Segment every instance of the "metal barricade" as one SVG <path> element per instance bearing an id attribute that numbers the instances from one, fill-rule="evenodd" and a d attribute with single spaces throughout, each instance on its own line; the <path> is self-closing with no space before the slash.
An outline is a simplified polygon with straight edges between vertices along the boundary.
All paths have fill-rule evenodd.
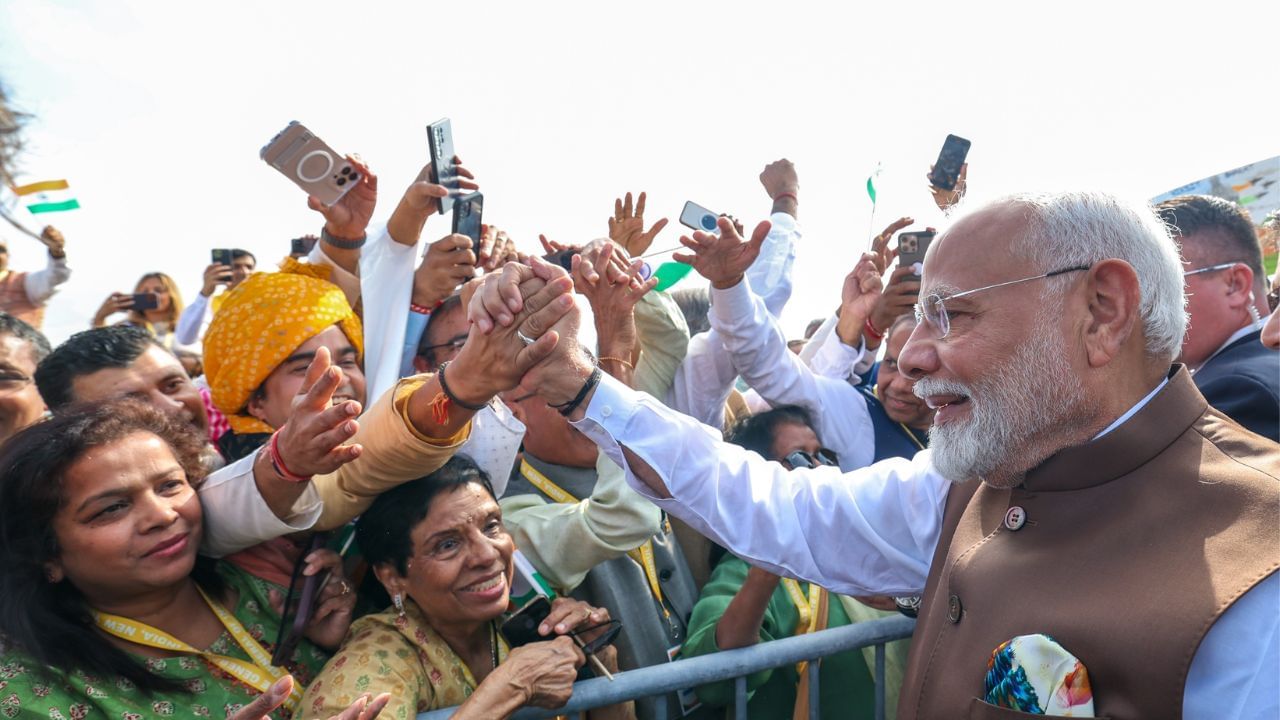
<path id="1" fill-rule="evenodd" d="M 916 621 L 903 616 L 885 618 L 841 627 L 620 673 L 612 680 L 597 678 L 576 683 L 572 696 L 566 705 L 555 710 L 525 708 L 513 716 L 521 720 L 533 720 L 577 713 L 585 720 L 587 710 L 643 697 L 654 696 L 719 681 L 735 679 L 735 717 L 741 720 L 747 718 L 746 677 L 756 672 L 871 646 L 875 646 L 875 718 L 884 719 L 885 707 L 884 667 L 885 663 L 885 643 L 910 637 Z M 820 718 L 818 663 L 811 662 L 809 666 L 810 718 Z M 454 707 L 419 714 L 418 720 L 443 720 L 453 715 Z"/>

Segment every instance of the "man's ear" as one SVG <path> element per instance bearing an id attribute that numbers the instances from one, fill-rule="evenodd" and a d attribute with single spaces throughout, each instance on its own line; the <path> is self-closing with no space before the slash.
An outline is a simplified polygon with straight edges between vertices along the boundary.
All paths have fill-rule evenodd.
<path id="1" fill-rule="evenodd" d="M 1246 308 L 1256 303 L 1253 295 L 1254 275 L 1251 269 L 1243 263 L 1238 263 L 1224 271 L 1225 279 L 1228 284 L 1227 299 L 1228 306 L 1232 309 Z"/>
<path id="2" fill-rule="evenodd" d="M 415 372 L 419 374 L 431 372 L 426 359 L 419 355 L 415 355 L 412 362 Z"/>
<path id="3" fill-rule="evenodd" d="M 1141 299 L 1139 282 L 1134 268 L 1124 260 L 1110 259 L 1094 265 L 1088 274 L 1085 291 L 1087 295 L 1088 311 L 1083 339 L 1090 367 L 1103 367 L 1119 355 L 1137 327 L 1141 314 Z"/>
<path id="4" fill-rule="evenodd" d="M 271 424 L 267 419 L 265 408 L 266 396 L 265 392 L 261 387 L 252 393 L 246 407 L 246 412 L 251 416 L 269 425 Z"/>

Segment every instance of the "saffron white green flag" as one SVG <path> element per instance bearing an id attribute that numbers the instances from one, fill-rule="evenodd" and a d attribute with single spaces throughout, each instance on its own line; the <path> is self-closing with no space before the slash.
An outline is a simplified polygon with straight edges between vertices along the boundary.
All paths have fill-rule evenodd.
<path id="1" fill-rule="evenodd" d="M 78 202 L 70 192 L 68 182 L 64 179 L 60 179 L 27 184 L 13 188 L 15 194 L 23 198 L 28 211 L 35 214 L 73 210 L 80 207 Z"/>

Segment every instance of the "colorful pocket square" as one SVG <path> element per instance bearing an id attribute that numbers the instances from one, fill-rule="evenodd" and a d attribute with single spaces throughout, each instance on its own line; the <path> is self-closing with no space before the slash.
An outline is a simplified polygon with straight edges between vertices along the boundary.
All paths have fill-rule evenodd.
<path id="1" fill-rule="evenodd" d="M 985 680 L 986 702 L 992 705 L 1028 713 L 1075 717 L 1090 717 L 1094 715 L 1091 689 L 1088 674 L 1083 664 L 1049 636 L 1042 634 L 1017 636 L 995 648 L 989 662 Z"/>

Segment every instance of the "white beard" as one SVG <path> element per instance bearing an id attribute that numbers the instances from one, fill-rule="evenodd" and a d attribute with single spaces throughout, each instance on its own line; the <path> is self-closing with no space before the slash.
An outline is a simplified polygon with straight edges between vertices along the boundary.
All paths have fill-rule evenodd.
<path id="1" fill-rule="evenodd" d="M 1079 415 L 1085 396 L 1083 385 L 1066 360 L 1066 339 L 1057 333 L 1035 335 L 1019 345 L 1003 362 L 988 369 L 972 387 L 959 383 L 926 377 L 915 382 L 914 393 L 921 397 L 936 395 L 962 395 L 968 397 L 970 415 L 969 419 L 932 426 L 929 433 L 932 462 L 942 475 L 953 482 L 963 482 L 975 477 L 987 479 L 1019 476 L 1045 458 L 1029 456 L 1033 442 L 1049 429 Z"/>

